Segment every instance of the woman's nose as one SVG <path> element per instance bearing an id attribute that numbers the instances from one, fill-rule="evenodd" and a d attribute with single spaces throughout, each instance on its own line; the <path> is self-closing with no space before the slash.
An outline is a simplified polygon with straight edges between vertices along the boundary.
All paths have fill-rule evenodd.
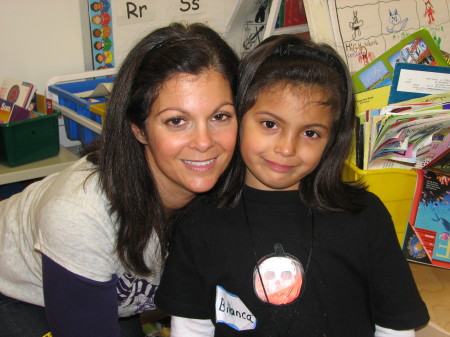
<path id="1" fill-rule="evenodd" d="M 206 151 L 213 146 L 214 143 L 212 135 L 212 130 L 205 126 L 199 126 L 201 127 L 197 127 L 193 133 L 193 136 L 191 142 L 191 147 L 196 149 L 202 152 Z"/>

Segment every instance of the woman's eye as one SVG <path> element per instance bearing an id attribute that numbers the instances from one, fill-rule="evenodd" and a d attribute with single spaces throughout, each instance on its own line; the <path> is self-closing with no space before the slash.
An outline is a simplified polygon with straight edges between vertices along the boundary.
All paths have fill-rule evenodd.
<path id="1" fill-rule="evenodd" d="M 230 118 L 232 117 L 229 114 L 225 113 L 219 113 L 213 116 L 213 120 L 218 121 L 225 121 Z"/>
<path id="2" fill-rule="evenodd" d="M 265 121 L 261 123 L 267 128 L 270 129 L 276 129 L 277 126 L 275 122 L 271 121 Z"/>
<path id="3" fill-rule="evenodd" d="M 306 130 L 304 133 L 306 137 L 311 138 L 319 137 L 318 133 L 312 130 Z"/>
<path id="4" fill-rule="evenodd" d="M 186 122 L 183 118 L 179 117 L 173 117 L 166 121 L 166 124 L 168 124 L 172 126 L 178 127 L 183 125 L 187 123 Z"/>

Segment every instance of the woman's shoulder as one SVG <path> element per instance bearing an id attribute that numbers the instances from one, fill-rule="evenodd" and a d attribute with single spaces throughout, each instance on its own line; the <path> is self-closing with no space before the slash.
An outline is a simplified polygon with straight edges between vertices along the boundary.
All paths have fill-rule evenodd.
<path id="1" fill-rule="evenodd" d="M 62 171 L 46 178 L 35 188 L 41 204 L 48 204 L 56 201 L 89 206 L 96 204 L 105 202 L 105 197 L 99 184 L 99 175 L 94 166 L 83 157 Z"/>
<path id="2" fill-rule="evenodd" d="M 88 161 L 87 161 L 86 157 L 81 158 L 72 165 L 59 173 L 55 178 L 53 184 L 61 184 L 61 190 L 66 192 L 75 193 L 79 190 L 84 190 L 96 188 L 98 185 L 98 174 L 94 165 Z"/>

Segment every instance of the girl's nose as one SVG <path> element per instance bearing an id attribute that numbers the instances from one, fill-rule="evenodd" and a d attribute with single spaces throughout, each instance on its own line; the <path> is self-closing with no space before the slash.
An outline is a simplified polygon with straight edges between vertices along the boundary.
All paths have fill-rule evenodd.
<path id="1" fill-rule="evenodd" d="M 196 129 L 193 133 L 192 139 L 190 145 L 193 148 L 197 149 L 198 151 L 205 152 L 212 147 L 214 143 L 212 135 L 212 130 L 205 126 L 203 126 L 196 128 Z"/>
<path id="2" fill-rule="evenodd" d="M 280 154 L 283 156 L 287 157 L 292 156 L 296 154 L 296 150 L 295 137 L 292 135 L 280 135 L 279 139 L 277 139 L 274 150 L 275 152 Z"/>

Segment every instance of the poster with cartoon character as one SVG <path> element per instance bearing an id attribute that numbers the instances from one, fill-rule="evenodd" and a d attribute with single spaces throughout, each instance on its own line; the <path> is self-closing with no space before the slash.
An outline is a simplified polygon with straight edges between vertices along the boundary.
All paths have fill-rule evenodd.
<path id="1" fill-rule="evenodd" d="M 352 74 L 359 70 L 407 37 L 422 28 L 427 28 L 440 49 L 444 51 L 450 51 L 450 39 L 444 37 L 450 33 L 450 23 L 449 0 L 369 0 L 328 0 L 328 4 L 336 46 L 341 55 L 346 59 Z"/>
<path id="2" fill-rule="evenodd" d="M 115 67 L 114 47 L 113 43 L 112 22 L 112 17 L 110 0 L 98 0 L 100 1 L 89 0 L 89 10 L 90 30 L 92 47 L 91 45 L 94 70 L 100 69 L 111 68 Z"/>

